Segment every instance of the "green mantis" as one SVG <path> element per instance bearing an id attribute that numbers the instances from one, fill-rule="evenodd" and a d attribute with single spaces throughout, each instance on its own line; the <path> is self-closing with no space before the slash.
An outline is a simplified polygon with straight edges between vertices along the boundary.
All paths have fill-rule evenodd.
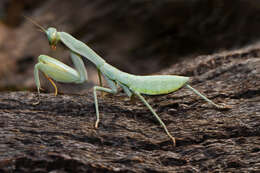
<path id="1" fill-rule="evenodd" d="M 189 77 L 172 75 L 163 75 L 141 76 L 131 74 L 121 71 L 109 64 L 84 43 L 78 40 L 66 32 L 58 32 L 55 28 L 51 27 L 46 30 L 41 27 L 41 28 L 45 33 L 52 48 L 56 48 L 57 42 L 61 42 L 71 51 L 71 56 L 75 69 L 74 69 L 59 61 L 46 55 L 40 55 L 38 58 L 39 62 L 35 66 L 34 75 L 38 93 L 40 92 L 40 83 L 38 71 L 42 71 L 45 75 L 52 83 L 55 88 L 55 94 L 57 94 L 57 88 L 55 84 L 51 79 L 61 82 L 80 83 L 87 81 L 87 73 L 83 62 L 81 56 L 86 58 L 94 64 L 98 70 L 99 74 L 102 74 L 107 83 L 110 88 L 106 88 L 102 86 L 94 86 L 93 90 L 96 113 L 96 117 L 95 128 L 97 128 L 100 120 L 97 96 L 97 91 L 102 91 L 114 94 L 118 93 L 118 86 L 121 87 L 128 97 L 135 95 L 144 103 L 163 128 L 166 133 L 172 141 L 174 146 L 176 145 L 176 140 L 170 133 L 164 123 L 150 105 L 141 94 L 151 95 L 167 94 L 176 91 L 185 86 L 190 89 L 196 94 L 217 108 L 222 109 L 228 108 L 227 106 L 217 105 L 199 92 L 187 84 L 189 80 Z"/>

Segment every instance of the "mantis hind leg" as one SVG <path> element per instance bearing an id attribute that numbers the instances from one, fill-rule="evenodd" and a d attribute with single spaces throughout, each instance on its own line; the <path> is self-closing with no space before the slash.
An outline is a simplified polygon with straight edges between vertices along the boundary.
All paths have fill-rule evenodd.
<path id="1" fill-rule="evenodd" d="M 192 87 L 190 85 L 186 84 L 186 87 L 193 91 L 193 92 L 202 98 L 206 101 L 214 106 L 218 109 L 228 109 L 232 108 L 226 105 L 219 105 L 215 103 L 209 99 L 205 96 L 203 95 L 198 91 Z"/>
<path id="2" fill-rule="evenodd" d="M 134 92 L 141 100 L 148 108 L 159 122 L 160 124 L 164 129 L 166 133 L 170 138 L 172 140 L 174 148 L 176 145 L 176 141 L 174 137 L 170 134 L 165 124 L 164 123 L 156 113 L 150 105 L 145 99 L 139 92 Z"/>
<path id="3" fill-rule="evenodd" d="M 104 76 L 106 80 L 107 81 L 109 86 L 112 89 L 96 86 L 95 86 L 93 91 L 94 95 L 94 100 L 96 112 L 96 117 L 95 128 L 98 128 L 99 120 L 100 122 L 99 112 L 98 103 L 96 91 L 102 91 L 114 94 L 118 93 L 117 92 L 117 87 L 115 83 L 113 83 L 115 82 L 111 80 L 105 76 Z"/>

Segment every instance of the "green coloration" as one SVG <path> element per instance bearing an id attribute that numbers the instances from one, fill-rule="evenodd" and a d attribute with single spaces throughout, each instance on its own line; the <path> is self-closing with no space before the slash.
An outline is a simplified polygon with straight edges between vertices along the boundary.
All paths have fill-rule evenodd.
<path id="1" fill-rule="evenodd" d="M 59 38 L 60 39 L 57 31 L 56 28 L 50 27 L 46 32 L 47 37 L 50 45 L 54 45 L 57 46 L 55 45 L 59 42 Z"/>
<path id="2" fill-rule="evenodd" d="M 79 54 L 80 55 L 85 57 L 93 63 L 95 64 L 98 69 L 105 63 L 105 60 L 104 60 L 90 48 L 84 43 L 76 39 L 69 34 L 64 32 L 57 32 L 57 40 L 59 37 L 63 44 L 66 45 L 70 50 Z M 48 35 L 47 32 L 46 34 Z"/>
<path id="3" fill-rule="evenodd" d="M 39 62 L 35 65 L 34 72 L 35 81 L 37 88 L 38 92 L 40 92 L 40 83 L 38 71 L 40 70 L 41 71 L 48 76 L 53 79 L 59 82 L 68 83 L 82 83 L 87 80 L 87 72 L 85 68 L 84 64 L 80 56 L 77 55 L 73 53 L 71 53 L 71 55 L 72 61 L 76 69 L 76 70 L 57 60 L 53 58 L 46 55 L 41 55 L 37 58 Z"/>
<path id="4" fill-rule="evenodd" d="M 114 94 L 118 93 L 117 86 L 122 87 L 125 93 L 130 97 L 134 94 L 138 96 L 143 103 L 144 103 L 154 116 L 159 122 L 164 129 L 167 134 L 171 139 L 175 147 L 175 139 L 169 132 L 165 124 L 164 123 L 141 94 L 153 95 L 166 94 L 176 91 L 182 87 L 186 86 L 198 95 L 208 102 L 219 108 L 222 106 L 217 105 L 193 88 L 187 84 L 189 77 L 170 75 L 139 76 L 130 74 L 123 72 L 118 69 L 107 63 L 103 59 L 84 43 L 76 39 L 69 34 L 64 32 L 59 32 L 54 28 L 50 28 L 44 31 L 48 38 L 49 42 L 52 47 L 56 47 L 56 44 L 60 41 L 69 48 L 72 53 L 71 56 L 76 69 L 76 70 L 64 64 L 59 61 L 45 55 L 39 56 L 39 63 L 35 65 L 35 79 L 37 87 L 39 93 L 40 84 L 38 74 L 38 70 L 40 70 L 48 76 L 53 79 L 60 82 L 64 82 L 81 83 L 87 80 L 86 72 L 84 65 L 80 56 L 82 56 L 94 63 L 98 70 L 98 72 L 102 74 L 107 82 L 110 88 L 105 88 L 101 86 L 95 86 L 93 91 L 94 93 L 94 99 L 97 119 L 95 125 L 96 129 L 98 127 L 99 119 L 98 101 L 96 91 L 102 91 Z M 101 77 L 100 82 L 102 86 Z"/>

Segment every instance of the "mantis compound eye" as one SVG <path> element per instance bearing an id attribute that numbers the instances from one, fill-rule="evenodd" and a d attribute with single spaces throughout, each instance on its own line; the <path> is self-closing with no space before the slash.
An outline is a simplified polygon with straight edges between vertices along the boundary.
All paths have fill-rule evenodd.
<path id="1" fill-rule="evenodd" d="M 51 47 L 51 48 L 55 50 L 56 48 L 56 46 L 59 40 L 59 36 L 57 30 L 55 28 L 51 27 L 47 29 L 46 33 L 49 43 Z"/>

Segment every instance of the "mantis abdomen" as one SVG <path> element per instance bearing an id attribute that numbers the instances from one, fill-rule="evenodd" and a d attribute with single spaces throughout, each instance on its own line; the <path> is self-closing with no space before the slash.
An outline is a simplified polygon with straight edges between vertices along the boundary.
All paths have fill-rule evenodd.
<path id="1" fill-rule="evenodd" d="M 128 87 L 132 90 L 137 91 L 140 93 L 150 95 L 167 94 L 175 91 L 182 87 L 189 79 L 189 77 L 178 76 L 172 75 L 156 75 L 152 76 L 136 76 L 130 77 L 129 85 Z"/>
<path id="2" fill-rule="evenodd" d="M 103 74 L 105 76 L 110 79 L 114 81 L 117 81 L 126 86 L 131 90 L 136 91 L 142 94 L 152 95 L 165 94 L 176 91 L 177 90 L 186 84 L 189 79 L 189 77 L 180 76 L 172 75 L 154 75 L 144 76 L 134 75 L 124 72 L 123 72 L 109 64 L 105 63 L 101 66 L 100 70 Z"/>

